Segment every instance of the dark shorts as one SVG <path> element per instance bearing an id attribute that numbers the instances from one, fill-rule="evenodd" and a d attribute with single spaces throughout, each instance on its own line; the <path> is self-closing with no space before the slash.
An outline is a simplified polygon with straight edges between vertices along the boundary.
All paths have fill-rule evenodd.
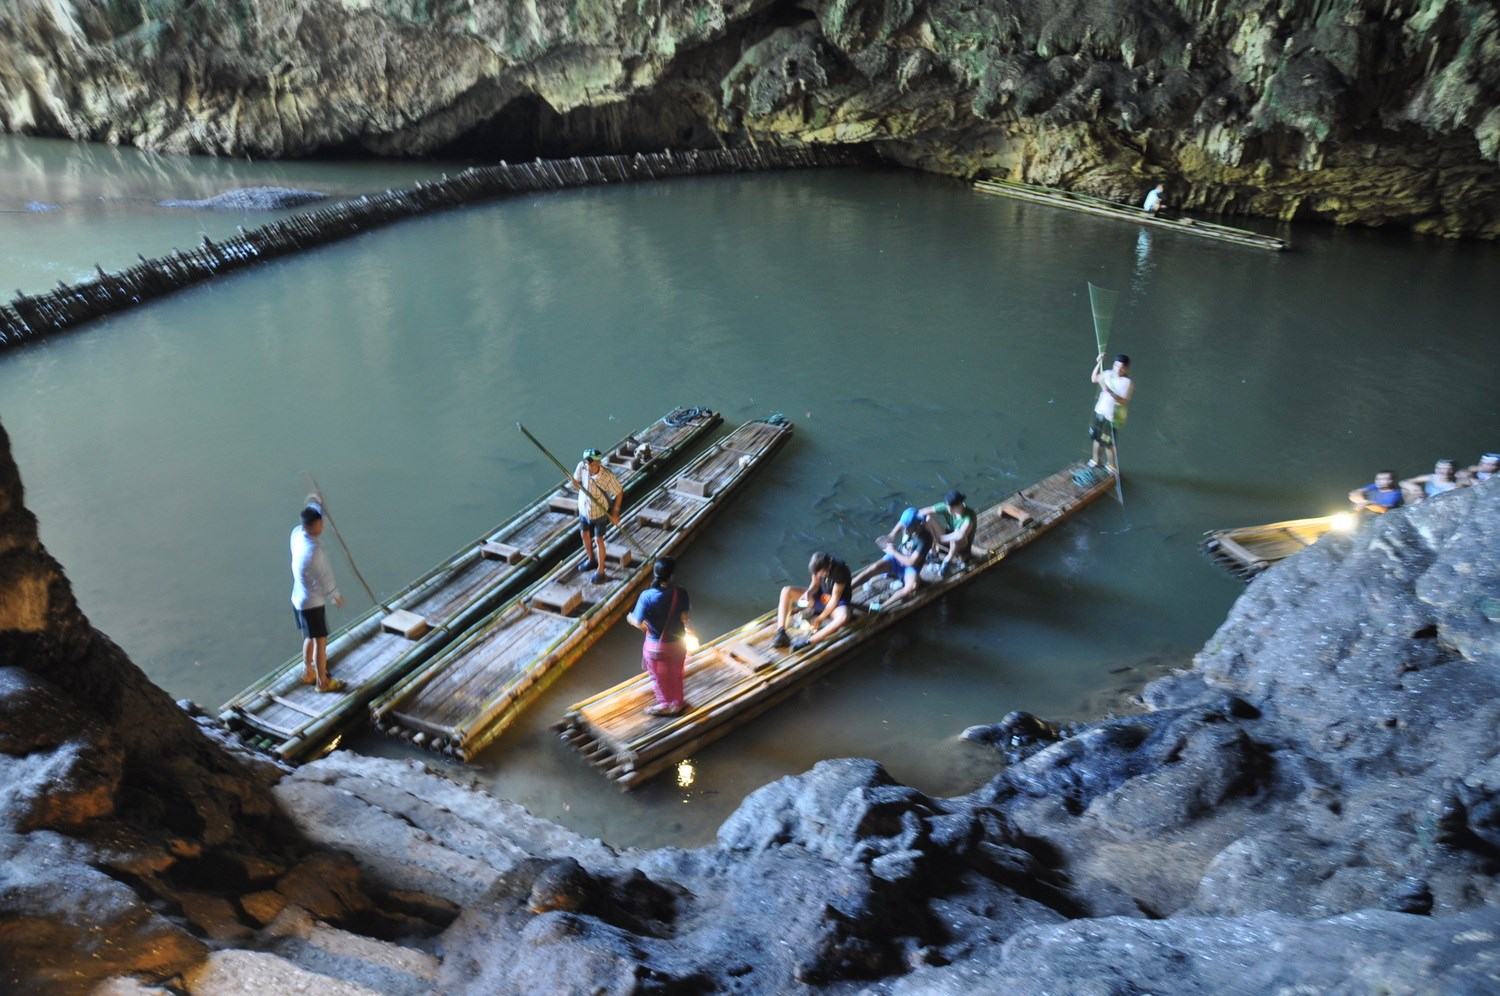
<path id="1" fill-rule="evenodd" d="M 303 632 L 306 638 L 314 639 L 328 636 L 325 605 L 314 608 L 304 609 L 293 609 L 298 629 Z"/>
<path id="2" fill-rule="evenodd" d="M 889 554 L 882 558 L 886 568 L 886 576 L 899 580 L 904 584 L 919 580 L 919 568 L 905 566 Z"/>
<path id="3" fill-rule="evenodd" d="M 608 516 L 597 519 L 589 519 L 580 515 L 579 522 L 581 531 L 585 534 L 591 536 L 603 536 L 610 524 L 610 520 Z"/>
<path id="4" fill-rule="evenodd" d="M 818 615 L 823 611 L 827 604 L 827 596 L 820 592 L 812 593 L 809 605 L 810 610 L 813 615 Z M 837 602 L 839 606 L 847 607 L 849 603 L 846 597 Z"/>
<path id="5" fill-rule="evenodd" d="M 1089 438 L 1093 441 L 1106 446 L 1112 446 L 1117 429 L 1111 421 L 1095 414 L 1089 429 Z"/>

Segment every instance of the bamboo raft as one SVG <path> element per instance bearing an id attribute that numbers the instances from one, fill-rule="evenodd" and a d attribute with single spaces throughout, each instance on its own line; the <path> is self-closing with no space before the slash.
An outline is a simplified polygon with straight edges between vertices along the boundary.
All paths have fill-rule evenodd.
<path id="1" fill-rule="evenodd" d="M 1310 546 L 1328 532 L 1337 528 L 1340 515 L 1320 517 L 1286 521 L 1251 527 L 1217 530 L 1206 533 L 1200 545 L 1202 551 L 1209 559 L 1246 583 L 1276 562 Z"/>
<path id="2" fill-rule="evenodd" d="M 241 227 L 236 237 L 217 242 L 204 235 L 201 245 L 148 260 L 138 255 L 139 263 L 119 272 L 106 272 L 96 263 L 95 276 L 72 285 L 60 281 L 55 289 L 29 295 L 21 291 L 7 304 L 0 305 L 0 349 L 13 347 L 105 315 L 120 312 L 215 277 L 346 238 L 408 218 L 519 193 L 741 172 L 858 165 L 867 157 L 849 149 L 759 147 L 755 148 L 675 151 L 646 154 L 578 157 L 466 168 L 455 176 L 365 195 L 247 230 Z"/>
<path id="3" fill-rule="evenodd" d="M 790 696 L 852 649 L 992 567 L 1070 517 L 1111 488 L 1114 476 L 1079 462 L 980 511 L 973 558 L 968 566 L 946 577 L 938 577 L 936 563 L 923 567 L 922 584 L 914 596 L 875 612 L 870 605 L 888 594 L 887 580 L 881 577 L 851 592 L 852 621 L 834 638 L 799 651 L 774 649 L 776 613 L 771 611 L 704 645 L 689 657 L 685 667 L 685 691 L 690 707 L 677 717 L 652 717 L 643 710 L 655 701 L 649 679 L 644 673 L 571 706 L 555 730 L 619 788 L 632 789 Z"/>
<path id="4" fill-rule="evenodd" d="M 436 653 L 532 581 L 577 543 L 577 494 L 558 487 L 541 496 L 531 505 L 331 635 L 328 646 L 331 675 L 346 683 L 342 693 L 320 693 L 300 680 L 304 665 L 300 655 L 279 666 L 221 706 L 220 721 L 251 744 L 291 761 L 302 761 L 330 747 L 341 732 L 364 715 L 364 707 L 383 690 Z M 631 498 L 722 422 L 720 415 L 702 408 L 680 408 L 613 445 L 604 459 Z"/>
<path id="5" fill-rule="evenodd" d="M 520 595 L 498 608 L 463 637 L 369 706 L 375 727 L 417 745 L 467 761 L 498 737 L 537 696 L 634 605 L 634 597 L 650 579 L 650 563 L 657 557 L 678 552 L 766 460 L 791 437 L 792 424 L 777 416 L 738 427 L 622 517 L 621 525 L 644 549 L 633 549 L 616 536 L 607 543 L 608 581 L 596 585 L 569 560 Z"/>
<path id="6" fill-rule="evenodd" d="M 1002 179 L 976 180 L 973 187 L 981 192 L 1009 197 L 1020 200 L 1078 211 L 1097 216 L 1114 218 L 1239 245 L 1276 251 L 1285 251 L 1291 247 L 1285 240 L 1246 230 L 1190 218 L 1171 218 L 1148 214 L 1140 208 L 1089 195 Z"/>

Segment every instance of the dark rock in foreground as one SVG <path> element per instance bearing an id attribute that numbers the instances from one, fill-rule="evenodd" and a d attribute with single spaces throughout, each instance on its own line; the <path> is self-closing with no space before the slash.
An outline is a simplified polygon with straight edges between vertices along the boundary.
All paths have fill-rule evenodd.
<path id="1" fill-rule="evenodd" d="M 196 200 L 178 199 L 160 200 L 157 205 L 167 208 L 184 208 L 241 212 L 285 210 L 325 200 L 330 196 L 323 192 L 281 187 L 253 187 L 228 190 L 209 198 Z"/>

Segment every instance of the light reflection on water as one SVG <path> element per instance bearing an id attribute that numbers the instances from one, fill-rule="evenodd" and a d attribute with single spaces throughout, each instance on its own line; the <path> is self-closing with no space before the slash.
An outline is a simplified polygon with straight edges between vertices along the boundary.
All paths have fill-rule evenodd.
<path id="1" fill-rule="evenodd" d="M 172 694 L 215 706 L 297 647 L 287 602 L 286 537 L 299 502 L 298 473 L 315 471 L 367 578 L 388 593 L 504 518 L 552 482 L 551 468 L 512 428 L 520 419 L 560 452 L 612 440 L 680 403 L 717 406 L 731 423 L 781 410 L 798 424 L 795 438 L 691 547 L 679 564 L 700 636 L 713 637 L 767 608 L 818 547 L 861 561 L 898 510 L 958 486 L 983 505 L 1085 453 L 1094 344 L 1086 282 L 1122 290 L 1110 349 L 1132 353 L 1139 392 L 1121 442 L 1126 504 L 1106 499 L 988 575 L 863 648 L 785 703 L 628 797 L 608 786 L 547 729 L 568 704 L 637 671 L 639 634 L 613 630 L 480 760 L 481 780 L 536 812 L 617 844 L 699 844 L 753 788 L 830 756 L 869 756 L 928 792 L 961 792 L 983 777 L 990 762 L 954 736 L 1019 708 L 1062 719 L 1099 714 L 1163 668 L 1184 665 L 1216 628 L 1240 587 L 1202 562 L 1194 547 L 1204 529 L 1326 513 L 1380 464 L 1414 473 L 1442 453 L 1467 459 L 1497 445 L 1496 249 L 1358 232 L 1295 230 L 1296 252 L 1278 255 L 1153 232 L 988 197 L 936 178 L 851 171 L 710 179 L 519 198 L 405 224 L 202 288 L 0 359 L 0 407 L 48 547 L 66 566 L 86 612 Z M 361 734 L 355 748 L 411 757 L 401 746 Z M 125 245 L 136 222 L 113 220 L 112 238 Z M 144 239 L 158 220 L 147 211 L 137 223 Z M 354 610 L 357 584 L 339 565 Z"/>

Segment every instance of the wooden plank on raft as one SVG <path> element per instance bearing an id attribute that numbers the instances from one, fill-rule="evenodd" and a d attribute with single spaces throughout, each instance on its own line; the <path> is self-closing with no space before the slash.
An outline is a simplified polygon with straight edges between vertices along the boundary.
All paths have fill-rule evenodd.
<path id="1" fill-rule="evenodd" d="M 888 594 L 882 577 L 851 592 L 852 622 L 819 643 L 797 650 L 775 648 L 776 614 L 771 611 L 708 643 L 689 656 L 685 669 L 686 696 L 693 708 L 677 717 L 651 717 L 644 710 L 654 700 L 648 679 L 639 675 L 569 707 L 558 727 L 567 742 L 590 745 L 587 760 L 621 788 L 630 789 L 778 703 L 842 658 L 848 651 L 1006 559 L 1110 490 L 1115 477 L 1102 469 L 1091 469 L 1081 462 L 1069 466 L 1024 492 L 1016 491 L 978 513 L 978 533 L 987 541 L 967 566 L 943 578 L 930 563 L 923 568 L 922 583 L 914 595 L 875 611 L 874 605 Z M 1025 522 L 1016 519 L 1006 508 L 1025 508 Z M 1044 494 L 1051 505 L 1034 500 Z"/>
<path id="2" fill-rule="evenodd" d="M 534 581 L 577 544 L 576 498 L 564 495 L 570 515 L 560 516 L 550 510 L 557 493 L 554 489 L 385 600 L 391 611 L 374 606 L 331 635 L 328 647 L 331 675 L 346 683 L 342 692 L 321 694 L 300 682 L 302 663 L 300 655 L 272 670 L 221 707 L 220 720 L 256 746 L 270 739 L 272 752 L 295 762 L 317 755 L 339 734 L 365 718 L 369 701 L 434 655 Z M 700 408 L 678 408 L 616 444 L 649 445 L 653 457 L 639 468 L 619 474 L 628 501 L 633 501 L 693 445 L 722 423 L 719 414 Z"/>
<path id="3" fill-rule="evenodd" d="M 383 631 L 400 636 L 408 640 L 418 639 L 432 628 L 426 619 L 406 609 L 397 609 L 384 616 L 381 623 Z"/>
<path id="4" fill-rule="evenodd" d="M 649 581 L 649 572 L 631 568 L 630 547 L 612 543 L 607 547 L 608 571 L 599 583 L 567 562 L 495 611 L 458 640 L 370 704 L 376 727 L 399 737 L 408 728 L 440 729 L 448 749 L 462 759 L 468 760 L 499 736 L 532 701 L 634 604 L 634 597 Z M 725 503 L 682 496 L 680 482 L 685 478 L 706 483 L 720 500 L 735 493 L 791 435 L 791 425 L 778 417 L 741 425 L 722 443 L 711 447 L 621 518 L 620 532 L 634 537 L 644 564 L 681 549 Z M 673 509 L 670 528 L 650 527 L 643 521 L 643 507 Z M 746 460 L 724 458 L 727 446 L 745 447 L 752 438 L 758 441 Z"/>

